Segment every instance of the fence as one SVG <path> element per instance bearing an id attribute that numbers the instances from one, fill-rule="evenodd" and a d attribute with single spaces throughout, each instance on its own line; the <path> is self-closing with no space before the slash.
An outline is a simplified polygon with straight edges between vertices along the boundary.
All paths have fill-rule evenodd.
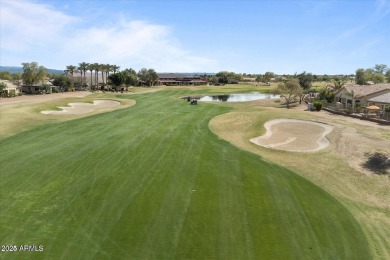
<path id="1" fill-rule="evenodd" d="M 333 113 L 356 118 L 372 121 L 380 123 L 389 124 L 390 124 L 390 113 L 389 111 L 379 110 L 369 110 L 365 108 L 354 108 L 351 106 L 343 106 L 332 104 L 327 104 L 324 108 L 325 110 Z"/>

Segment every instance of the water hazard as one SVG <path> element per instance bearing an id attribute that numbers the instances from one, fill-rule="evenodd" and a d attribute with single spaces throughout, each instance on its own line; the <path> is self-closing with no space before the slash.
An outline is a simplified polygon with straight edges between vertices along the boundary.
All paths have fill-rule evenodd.
<path id="1" fill-rule="evenodd" d="M 264 99 L 269 99 L 278 98 L 281 96 L 277 95 L 267 94 L 263 93 L 253 92 L 254 93 L 249 93 L 231 94 L 215 95 L 209 96 L 205 96 L 200 99 L 200 101 L 223 102 L 241 102 L 257 100 Z"/>

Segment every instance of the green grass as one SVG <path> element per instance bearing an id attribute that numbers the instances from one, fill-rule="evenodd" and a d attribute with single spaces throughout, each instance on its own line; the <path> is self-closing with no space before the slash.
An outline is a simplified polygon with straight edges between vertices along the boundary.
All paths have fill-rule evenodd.
<path id="1" fill-rule="evenodd" d="M 230 111 L 228 107 L 202 103 L 194 107 L 176 97 L 189 94 L 183 91 L 164 91 L 127 97 L 138 101 L 135 106 L 124 109 L 60 123 L 52 123 L 0 140 L 0 185 L 1 199 L 0 224 L 1 244 L 32 244 L 44 246 L 44 252 L 28 253 L 1 253 L 1 258 L 25 257 L 55 259 L 90 259 L 94 258 L 131 259 L 302 259 L 371 259 L 366 239 L 360 227 L 346 208 L 330 195 L 303 178 L 284 168 L 263 161 L 259 156 L 243 151 L 220 139 L 209 130 L 208 123 L 212 117 Z"/>

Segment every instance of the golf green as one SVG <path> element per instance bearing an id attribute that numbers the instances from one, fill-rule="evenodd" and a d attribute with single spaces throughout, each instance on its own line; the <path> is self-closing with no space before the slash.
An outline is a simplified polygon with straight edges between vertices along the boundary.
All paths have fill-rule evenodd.
<path id="1" fill-rule="evenodd" d="M 364 235 L 359 225 L 342 204 L 321 189 L 287 169 L 263 161 L 259 156 L 243 151 L 220 139 L 209 130 L 208 123 L 212 117 L 230 111 L 228 107 L 202 103 L 193 106 L 176 97 L 190 93 L 182 91 L 162 91 L 143 95 L 126 96 L 138 102 L 133 107 L 66 122 L 46 125 L 0 141 L 0 170 L 1 184 L 0 239 L 2 245 L 43 245 L 43 252 L 1 252 L 1 258 L 94 259 L 340 259 L 370 259 L 371 255 Z"/>

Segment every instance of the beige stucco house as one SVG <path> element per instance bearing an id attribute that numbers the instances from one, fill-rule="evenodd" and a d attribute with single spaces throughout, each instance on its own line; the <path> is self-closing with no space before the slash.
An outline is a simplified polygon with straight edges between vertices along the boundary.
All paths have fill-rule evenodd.
<path id="1" fill-rule="evenodd" d="M 3 83 L 5 86 L 2 93 L 0 93 L 1 95 L 1 97 L 9 97 L 16 96 L 18 95 L 20 91 L 20 87 L 16 85 L 8 80 L 0 80 L 0 83 Z"/>
<path id="2" fill-rule="evenodd" d="M 335 95 L 335 102 L 339 104 L 343 108 L 350 109 L 354 112 L 356 108 L 362 107 L 366 107 L 370 105 L 376 105 L 384 109 L 388 106 L 390 106 L 390 100 L 389 102 L 390 94 L 390 84 L 376 84 L 372 85 L 349 85 L 345 86 L 339 91 Z"/>

